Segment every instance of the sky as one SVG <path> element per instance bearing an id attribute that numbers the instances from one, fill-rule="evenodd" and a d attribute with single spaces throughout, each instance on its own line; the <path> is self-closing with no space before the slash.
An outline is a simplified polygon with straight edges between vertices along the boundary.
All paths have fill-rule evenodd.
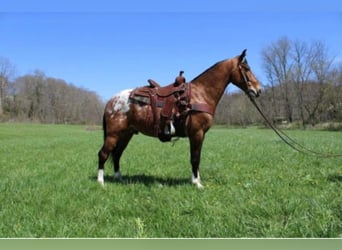
<path id="1" fill-rule="evenodd" d="M 69 83 L 95 92 L 105 101 L 121 90 L 145 85 L 149 77 L 164 85 L 172 82 L 180 70 L 184 70 L 186 79 L 191 80 L 218 61 L 239 55 L 246 47 L 248 61 L 254 73 L 263 84 L 267 84 L 262 65 L 261 51 L 283 37 L 303 41 L 321 41 L 325 43 L 336 63 L 342 63 L 342 0 L 306 1 L 257 1 L 200 0 L 195 2 L 182 0 L 164 1 L 149 0 L 141 1 L 102 1 L 47 1 L 39 0 L 23 1 L 11 0 L 0 4 L 0 57 L 9 59 L 16 69 L 16 76 L 31 74 L 36 70 L 43 71 L 46 76 L 62 79 Z"/>

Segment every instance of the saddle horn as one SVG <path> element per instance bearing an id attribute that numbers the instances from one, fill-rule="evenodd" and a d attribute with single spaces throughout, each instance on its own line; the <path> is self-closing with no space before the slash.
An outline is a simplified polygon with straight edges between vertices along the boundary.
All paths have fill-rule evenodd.
<path id="1" fill-rule="evenodd" d="M 175 80 L 174 86 L 178 86 L 181 85 L 181 84 L 186 82 L 185 76 L 184 78 L 183 75 L 184 71 L 182 69 L 179 73 L 179 77 L 178 75 Z"/>

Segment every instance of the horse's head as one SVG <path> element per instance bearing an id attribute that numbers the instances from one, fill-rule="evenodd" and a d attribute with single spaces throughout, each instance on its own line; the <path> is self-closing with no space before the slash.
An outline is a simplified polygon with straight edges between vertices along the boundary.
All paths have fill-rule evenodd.
<path id="1" fill-rule="evenodd" d="M 241 89 L 250 97 L 257 97 L 260 95 L 261 91 L 261 86 L 259 82 L 254 75 L 250 67 L 247 62 L 246 57 L 246 49 L 241 53 L 242 54 L 234 59 L 238 62 L 236 62 L 235 71 L 234 69 L 231 73 L 231 82 Z"/>

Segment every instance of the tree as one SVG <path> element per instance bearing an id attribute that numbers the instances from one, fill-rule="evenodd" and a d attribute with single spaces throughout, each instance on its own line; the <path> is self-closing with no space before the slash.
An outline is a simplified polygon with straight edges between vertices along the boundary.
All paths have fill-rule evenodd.
<path id="1" fill-rule="evenodd" d="M 310 65 L 312 69 L 313 73 L 313 79 L 315 83 L 315 86 L 308 96 L 311 98 L 309 100 L 304 106 L 308 114 L 308 122 L 314 125 L 319 121 L 319 117 L 325 109 L 324 104 L 324 99 L 328 85 L 328 83 L 331 79 L 330 75 L 331 71 L 331 67 L 334 59 L 328 57 L 328 50 L 325 45 L 321 42 L 314 42 L 311 46 L 312 55 L 312 59 Z"/>
<path id="2" fill-rule="evenodd" d="M 0 57 L 0 116 L 2 116 L 4 112 L 4 109 L 5 99 L 7 95 L 8 86 L 9 84 L 10 78 L 14 76 L 15 68 L 11 62 L 7 59 L 2 57 Z"/>
<path id="3" fill-rule="evenodd" d="M 271 86 L 272 94 L 272 100 L 271 98 L 272 105 L 275 109 L 273 116 L 281 114 L 285 111 L 285 115 L 291 123 L 293 119 L 293 106 L 291 100 L 291 87 L 290 83 L 292 66 L 292 62 L 290 59 L 290 52 L 292 48 L 292 43 L 288 38 L 284 37 L 273 43 L 262 51 L 263 65 L 266 75 Z M 280 92 L 275 92 L 275 86 L 279 86 Z"/>
<path id="4" fill-rule="evenodd" d="M 329 55 L 327 47 L 321 41 L 308 43 L 300 41 L 292 41 L 287 38 L 283 38 L 265 48 L 262 52 L 264 69 L 271 87 L 271 105 L 274 109 L 276 114 L 285 116 L 289 122 L 300 119 L 304 127 L 307 124 L 315 125 L 319 121 L 322 114 L 326 108 L 325 97 L 327 93 L 328 83 L 332 81 L 331 77 L 333 60 Z"/>
<path id="5" fill-rule="evenodd" d="M 330 75 L 331 77 L 327 85 L 325 97 L 324 101 L 326 105 L 327 108 L 325 113 L 323 119 L 328 120 L 333 120 L 337 122 L 342 122 L 342 64 L 340 64 L 333 68 Z"/>
<path id="6" fill-rule="evenodd" d="M 304 95 L 304 91 L 306 83 L 308 82 L 312 74 L 312 70 L 310 66 L 311 62 L 311 53 L 306 43 L 298 40 L 293 43 L 294 45 L 292 55 L 294 61 L 293 74 L 293 81 L 295 85 L 295 89 L 297 94 L 297 106 L 299 110 L 299 114 L 302 121 L 303 126 L 305 126 Z"/>

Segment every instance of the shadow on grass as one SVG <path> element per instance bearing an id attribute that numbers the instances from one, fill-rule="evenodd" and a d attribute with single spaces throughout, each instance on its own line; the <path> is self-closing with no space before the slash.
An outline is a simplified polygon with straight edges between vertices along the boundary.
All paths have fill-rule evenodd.
<path id="1" fill-rule="evenodd" d="M 147 186 L 157 185 L 170 186 L 190 185 L 191 183 L 190 179 L 188 178 L 174 178 L 170 177 L 166 178 L 156 176 L 141 174 L 137 175 L 123 175 L 120 180 L 114 179 L 113 176 L 106 175 L 104 178 L 105 183 L 116 183 L 124 185 L 137 184 L 143 184 Z M 93 176 L 91 180 L 97 181 L 97 176 Z"/>
<path id="2" fill-rule="evenodd" d="M 342 174 L 333 174 L 329 175 L 327 179 L 332 182 L 342 182 Z"/>

